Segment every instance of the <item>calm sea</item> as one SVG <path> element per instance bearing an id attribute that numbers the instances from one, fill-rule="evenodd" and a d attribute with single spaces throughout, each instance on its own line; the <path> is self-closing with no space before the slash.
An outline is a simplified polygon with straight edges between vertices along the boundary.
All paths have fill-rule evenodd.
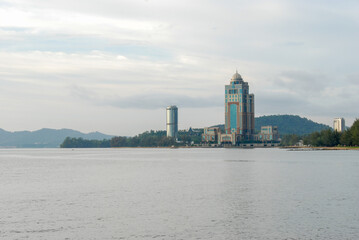
<path id="1" fill-rule="evenodd" d="M 359 151 L 291 151 L 280 149 L 122 149 L 0 149 L 0 239 L 337 239 L 359 239 Z"/>

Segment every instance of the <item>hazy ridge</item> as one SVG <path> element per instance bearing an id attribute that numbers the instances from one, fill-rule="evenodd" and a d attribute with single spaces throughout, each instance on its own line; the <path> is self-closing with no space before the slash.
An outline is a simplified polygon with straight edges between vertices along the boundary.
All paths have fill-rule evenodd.
<path id="1" fill-rule="evenodd" d="M 21 131 L 11 132 L 0 129 L 0 147 L 6 147 L 29 148 L 47 148 L 58 147 L 63 141 L 66 137 L 72 137 L 88 139 L 94 139 L 99 140 L 112 138 L 114 136 L 104 134 L 99 132 L 83 133 L 82 132 L 70 129 L 58 129 L 60 130 L 44 128 L 36 131 Z"/>

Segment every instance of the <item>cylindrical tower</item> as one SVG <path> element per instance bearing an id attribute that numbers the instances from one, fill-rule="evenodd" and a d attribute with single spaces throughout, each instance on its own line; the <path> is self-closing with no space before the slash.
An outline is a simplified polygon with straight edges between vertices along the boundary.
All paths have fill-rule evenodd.
<path id="1" fill-rule="evenodd" d="M 170 106 L 166 108 L 166 125 L 167 137 L 172 137 L 177 139 L 178 129 L 178 108 L 175 106 Z"/>

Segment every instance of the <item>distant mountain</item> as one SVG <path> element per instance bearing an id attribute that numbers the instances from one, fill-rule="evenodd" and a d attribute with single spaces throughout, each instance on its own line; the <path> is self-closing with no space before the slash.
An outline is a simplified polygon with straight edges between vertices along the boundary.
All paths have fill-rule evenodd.
<path id="1" fill-rule="evenodd" d="M 60 129 L 60 130 L 44 128 L 36 131 L 24 131 L 10 132 L 0 129 L 0 147 L 6 147 L 29 148 L 46 148 L 59 147 L 66 137 L 80 138 L 89 139 L 94 139 L 98 140 L 109 139 L 113 137 L 113 136 L 100 133 L 101 132 L 94 132 L 86 134 L 74 130 L 68 129 Z"/>
<path id="2" fill-rule="evenodd" d="M 282 135 L 290 134 L 303 135 L 322 130 L 330 128 L 328 125 L 317 123 L 311 120 L 295 115 L 271 115 L 267 116 L 255 117 L 255 128 L 256 132 L 260 132 L 261 126 L 271 125 L 278 126 L 279 134 Z M 215 125 L 218 126 L 224 130 L 224 125 Z"/>

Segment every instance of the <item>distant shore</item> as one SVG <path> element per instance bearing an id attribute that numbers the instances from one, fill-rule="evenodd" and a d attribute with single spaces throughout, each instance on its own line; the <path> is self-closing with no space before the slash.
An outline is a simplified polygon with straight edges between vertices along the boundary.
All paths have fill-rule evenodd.
<path id="1" fill-rule="evenodd" d="M 113 149 L 120 148 L 139 148 L 160 149 L 168 149 L 189 148 L 202 148 L 206 149 L 211 148 L 238 148 L 242 149 L 257 148 L 274 148 L 285 149 L 295 151 L 306 151 L 327 150 L 359 150 L 359 147 L 319 147 L 299 146 L 272 146 L 262 147 L 254 146 L 256 147 L 250 146 L 245 147 L 235 146 L 226 146 L 228 147 L 222 146 L 163 146 L 143 147 L 138 146 L 136 147 L 109 147 Z M 77 148 L 73 148 L 71 149 L 75 149 Z M 72 148 L 67 148 L 70 149 Z"/>
<path id="2" fill-rule="evenodd" d="M 283 146 L 279 148 L 283 148 L 285 149 L 302 150 L 359 150 L 359 147 L 343 147 L 339 146 L 331 147 L 319 147 L 301 146 Z"/>

